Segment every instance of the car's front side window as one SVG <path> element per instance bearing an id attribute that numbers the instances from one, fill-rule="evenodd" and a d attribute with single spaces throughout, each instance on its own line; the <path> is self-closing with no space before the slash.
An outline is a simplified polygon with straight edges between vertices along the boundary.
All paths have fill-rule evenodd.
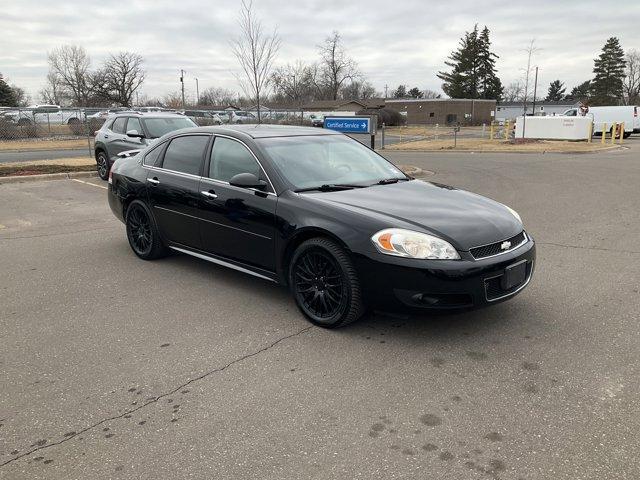
<path id="1" fill-rule="evenodd" d="M 134 130 L 139 134 L 143 134 L 144 132 L 141 123 L 139 119 L 135 117 L 130 117 L 127 124 L 126 128 L 127 132 L 133 130 Z"/>
<path id="2" fill-rule="evenodd" d="M 209 140 L 209 135 L 188 135 L 174 138 L 166 149 L 162 165 L 162 168 L 178 172 L 194 175 L 199 175 L 204 155 L 205 149 Z"/>
<path id="3" fill-rule="evenodd" d="M 241 173 L 252 173 L 257 177 L 263 179 L 263 177 L 260 166 L 247 148 L 239 142 L 225 137 L 216 137 L 214 142 L 209 170 L 209 177 L 220 181 L 229 182 L 232 177 Z"/>

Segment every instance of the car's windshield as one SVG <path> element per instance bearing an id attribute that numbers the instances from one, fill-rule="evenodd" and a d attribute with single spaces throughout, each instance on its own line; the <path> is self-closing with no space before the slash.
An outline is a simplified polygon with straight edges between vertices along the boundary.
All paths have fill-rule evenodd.
<path id="1" fill-rule="evenodd" d="M 311 136 L 277 137 L 257 139 L 280 173 L 297 189 L 303 189 L 317 187 L 324 185 L 358 185 L 367 186 L 389 179 L 407 179 L 405 174 L 385 159 L 357 141 L 342 135 L 317 135 Z"/>
<path id="2" fill-rule="evenodd" d="M 167 133 L 184 128 L 189 128 L 198 126 L 193 121 L 188 118 L 182 117 L 175 118 L 173 117 L 161 118 L 148 118 L 144 119 L 145 124 L 151 138 L 157 138 L 162 136 Z"/>

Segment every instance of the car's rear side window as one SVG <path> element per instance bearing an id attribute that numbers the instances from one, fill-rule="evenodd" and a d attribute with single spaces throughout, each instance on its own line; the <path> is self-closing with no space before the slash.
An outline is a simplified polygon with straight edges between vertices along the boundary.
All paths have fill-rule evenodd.
<path id="1" fill-rule="evenodd" d="M 209 135 L 191 135 L 174 138 L 166 149 L 163 161 L 162 168 L 188 174 L 199 175 L 201 166 L 203 160 L 205 149 L 209 140 Z"/>
<path id="2" fill-rule="evenodd" d="M 147 166 L 156 166 L 158 162 L 159 157 L 162 151 L 163 147 L 162 145 L 159 145 L 146 154 L 143 161 L 143 164 Z"/>
<path id="3" fill-rule="evenodd" d="M 119 117 L 114 121 L 111 127 L 111 130 L 116 133 L 119 133 L 124 134 L 125 132 L 125 126 L 127 119 L 127 117 Z"/>

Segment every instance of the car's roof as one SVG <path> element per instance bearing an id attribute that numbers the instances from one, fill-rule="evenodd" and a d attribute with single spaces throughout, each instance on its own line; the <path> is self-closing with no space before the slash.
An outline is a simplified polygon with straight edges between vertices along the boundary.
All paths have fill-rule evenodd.
<path id="1" fill-rule="evenodd" d="M 128 111 L 124 111 L 114 112 L 114 114 L 109 116 L 113 118 L 122 117 L 138 116 L 146 118 L 151 118 L 156 117 L 160 118 L 169 117 L 173 118 L 177 117 L 184 118 L 186 116 L 175 112 L 143 112 L 132 110 Z"/>
<path id="2" fill-rule="evenodd" d="M 181 133 L 192 132 L 225 133 L 229 134 L 238 133 L 243 134 L 252 138 L 288 137 L 293 136 L 328 135 L 340 135 L 340 133 L 330 130 L 309 127 L 282 125 L 250 124 L 252 125 L 228 125 L 204 127 L 193 128 L 186 130 L 181 130 Z"/>

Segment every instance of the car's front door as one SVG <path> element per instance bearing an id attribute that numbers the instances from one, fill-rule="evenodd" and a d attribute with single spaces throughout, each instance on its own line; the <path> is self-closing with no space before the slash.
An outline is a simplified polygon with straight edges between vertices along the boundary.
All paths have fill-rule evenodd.
<path id="1" fill-rule="evenodd" d="M 217 136 L 214 140 L 208 167 L 200 182 L 200 196 L 201 236 L 203 248 L 207 252 L 270 271 L 275 271 L 274 244 L 277 196 L 273 193 L 273 189 L 255 156 L 244 143 L 229 137 Z M 242 188 L 229 185 L 229 180 L 234 176 L 241 173 L 251 173 L 268 182 L 265 191 Z"/>
<path id="2" fill-rule="evenodd" d="M 198 209 L 200 198 L 199 188 L 200 177 L 205 155 L 211 136 L 206 134 L 180 136 L 173 138 L 164 150 L 163 158 L 154 166 L 147 166 L 147 188 L 149 203 L 161 235 L 168 242 L 197 249 L 201 249 L 199 226 Z"/>

